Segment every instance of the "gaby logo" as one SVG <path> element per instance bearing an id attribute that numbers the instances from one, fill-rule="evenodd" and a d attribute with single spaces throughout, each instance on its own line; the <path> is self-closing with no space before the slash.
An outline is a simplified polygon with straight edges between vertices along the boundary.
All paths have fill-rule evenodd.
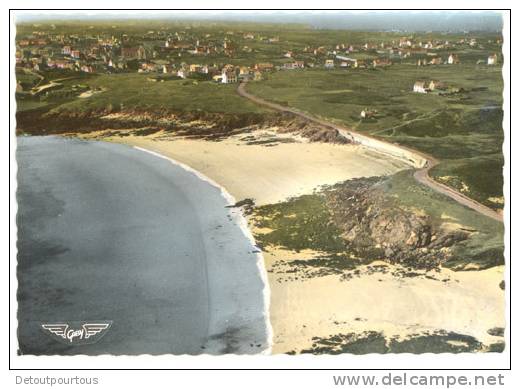
<path id="1" fill-rule="evenodd" d="M 75 322 L 63 323 L 41 324 L 42 330 L 54 339 L 66 344 L 73 345 L 91 344 L 100 340 L 108 330 L 112 324 L 112 321 L 96 321 L 94 322 Z"/>

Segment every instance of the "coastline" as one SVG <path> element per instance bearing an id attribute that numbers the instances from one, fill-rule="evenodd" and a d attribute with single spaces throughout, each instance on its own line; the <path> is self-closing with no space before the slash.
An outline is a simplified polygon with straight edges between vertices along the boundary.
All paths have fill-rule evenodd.
<path id="1" fill-rule="evenodd" d="M 359 145 L 342 145 L 304 142 L 292 137 L 287 137 L 293 142 L 281 141 L 272 147 L 259 144 L 250 144 L 239 135 L 218 142 L 192 139 L 177 138 L 161 133 L 148 136 L 104 136 L 104 131 L 87 135 L 84 139 L 95 139 L 141 147 L 173 159 L 190 167 L 221 185 L 238 200 L 252 199 L 257 206 L 286 201 L 288 198 L 312 193 L 321 186 L 330 185 L 355 178 L 375 176 L 386 176 L 408 168 L 408 166 L 390 157 L 383 157 Z"/>
<path id="2" fill-rule="evenodd" d="M 293 261 L 300 262 L 319 257 L 320 253 L 308 252 L 296 252 L 278 247 L 263 247 L 263 260 L 270 290 L 270 320 L 272 335 L 272 354 L 309 352 L 318 338 L 326 340 L 339 334 L 355 334 L 362 337 L 369 333 L 377 333 L 389 340 L 394 339 L 404 342 L 413 342 L 412 336 L 419 333 L 428 336 L 440 331 L 462 336 L 472 336 L 482 342 L 485 349 L 500 339 L 486 333 L 493 327 L 503 327 L 503 294 L 498 285 L 503 278 L 503 266 L 488 271 L 456 272 L 444 269 L 439 273 L 427 272 L 415 278 L 403 278 L 404 269 L 387 264 L 382 272 L 364 266 L 361 276 L 346 280 L 339 276 L 315 277 L 304 280 L 289 267 L 285 267 Z M 147 137 L 123 136 L 104 136 L 103 132 L 91 134 L 92 138 L 121 143 L 146 150 L 176 163 L 197 174 L 225 192 L 227 200 L 254 198 L 256 205 L 271 204 L 304 194 L 311 194 L 322 185 L 359 177 L 389 175 L 404 169 L 402 165 L 356 145 L 337 145 L 309 143 L 288 144 L 281 142 L 272 147 L 247 144 L 237 137 L 219 142 L 174 138 L 161 134 Z M 379 294 L 389 307 L 398 302 L 399 310 L 386 309 L 378 311 Z M 248 232 L 256 235 L 259 231 L 253 218 L 247 217 Z M 415 307 L 420 318 L 415 324 L 406 307 Z M 302 176 L 291 169 L 303 166 L 306 170 Z M 489 318 L 486 324 L 479 324 L 479 316 Z M 302 152 L 288 156 L 295 146 Z M 488 301 L 483 306 L 475 296 Z M 350 296 L 354 296 L 355 304 L 349 304 Z M 342 177 L 334 172 L 342 168 Z M 481 293 L 483 283 L 488 293 Z M 479 305 L 479 311 L 468 309 Z M 311 175 L 313 180 L 304 182 Z M 463 310 L 463 317 L 456 313 Z M 425 300 L 424 307 L 418 302 Z"/>
<path id="3" fill-rule="evenodd" d="M 268 348 L 263 350 L 261 354 L 271 354 L 273 343 L 273 331 L 270 319 L 270 300 L 271 298 L 270 287 L 265 266 L 265 262 L 261 249 L 256 254 L 256 264 L 262 281 L 264 285 L 263 294 L 265 322 L 267 331 L 267 338 Z M 223 198 L 227 201 L 228 205 L 234 205 L 237 201 L 224 187 L 202 173 L 183 163 L 174 159 L 148 149 L 138 146 L 133 146 L 134 149 L 151 154 L 159 158 L 167 160 L 173 164 L 196 176 L 200 179 L 219 189 Z M 233 217 L 235 221 L 252 246 L 257 247 L 256 242 L 250 230 L 246 219 L 240 209 Z"/>
<path id="4" fill-rule="evenodd" d="M 206 177 L 157 154 L 114 143 L 46 136 L 26 138 L 18 162 L 25 168 L 23 192 L 18 192 L 23 205 L 19 223 L 19 266 L 27 267 L 19 276 L 19 288 L 28 295 L 19 305 L 19 348 L 26 355 L 102 355 L 151 355 L 172 354 L 176 355 L 267 354 L 271 351 L 272 331 L 268 315 L 269 287 L 257 252 L 239 209 L 225 207 L 234 200 L 225 189 Z M 101 342 L 79 348 L 74 347 L 63 350 L 59 342 L 49 344 L 38 323 L 55 321 L 57 314 L 65 320 L 90 320 L 94 317 L 111 320 L 116 324 Z M 67 267 L 59 274 L 53 270 L 64 263 L 76 263 L 72 275 Z M 57 288 L 67 297 L 57 301 L 49 291 Z M 61 251 L 47 250 L 45 246 L 58 244 L 67 249 Z M 90 307 L 86 311 L 80 299 L 88 295 Z M 136 338 L 129 342 L 129 330 Z M 38 241 L 33 240 L 37 230 Z"/>

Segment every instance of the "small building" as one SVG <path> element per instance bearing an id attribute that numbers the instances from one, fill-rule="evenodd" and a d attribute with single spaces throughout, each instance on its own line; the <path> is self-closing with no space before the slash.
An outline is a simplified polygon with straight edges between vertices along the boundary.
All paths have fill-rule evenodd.
<path id="1" fill-rule="evenodd" d="M 237 76 L 235 72 L 231 70 L 224 70 L 222 73 L 222 83 L 226 84 L 239 82 Z"/>
<path id="2" fill-rule="evenodd" d="M 177 71 L 177 76 L 181 78 L 186 79 L 189 75 L 189 70 L 184 68 L 182 68 Z"/>
<path id="3" fill-rule="evenodd" d="M 256 63 L 254 67 L 255 70 L 264 71 L 270 71 L 274 70 L 274 65 L 271 63 Z"/>
<path id="4" fill-rule="evenodd" d="M 450 54 L 447 61 L 448 64 L 456 64 L 460 63 L 458 56 L 454 54 Z"/>
<path id="5" fill-rule="evenodd" d="M 121 55 L 123 58 L 134 59 L 146 59 L 146 54 L 145 50 L 143 46 L 140 46 L 136 47 L 122 47 L 121 50 Z"/>
<path id="6" fill-rule="evenodd" d="M 392 62 L 387 58 L 377 58 L 372 61 L 372 65 L 374 68 L 379 67 L 384 67 L 392 65 Z"/>
<path id="7" fill-rule="evenodd" d="M 495 54 L 489 56 L 487 60 L 487 65 L 496 65 L 498 62 L 498 57 L 496 53 L 493 53 Z"/>
<path id="8" fill-rule="evenodd" d="M 370 110 L 367 108 L 366 108 L 361 111 L 360 116 L 361 118 L 366 119 L 371 118 L 376 116 L 377 112 L 376 110 Z"/>
<path id="9" fill-rule="evenodd" d="M 447 85 L 443 82 L 436 80 L 431 80 L 429 84 L 428 83 L 428 88 L 430 91 L 437 90 L 443 90 L 447 89 Z"/>
<path id="10" fill-rule="evenodd" d="M 283 64 L 283 68 L 287 70 L 299 69 L 304 68 L 305 65 L 303 61 L 295 61 L 293 62 L 285 63 Z"/>
<path id="11" fill-rule="evenodd" d="M 173 72 L 173 68 L 171 64 L 163 64 L 162 67 L 162 73 L 166 74 L 171 73 Z"/>
<path id="12" fill-rule="evenodd" d="M 190 64 L 189 67 L 190 72 L 195 73 L 203 72 L 202 71 L 203 66 L 199 64 Z"/>
<path id="13" fill-rule="evenodd" d="M 416 81 L 413 87 L 413 92 L 418 93 L 427 93 L 428 91 L 427 85 L 426 81 Z"/>
<path id="14" fill-rule="evenodd" d="M 327 59 L 325 62 L 325 68 L 334 68 L 334 60 L 332 59 Z"/>
<path id="15" fill-rule="evenodd" d="M 434 57 L 436 58 L 432 58 L 429 62 L 430 65 L 441 65 L 442 63 L 442 57 Z"/>

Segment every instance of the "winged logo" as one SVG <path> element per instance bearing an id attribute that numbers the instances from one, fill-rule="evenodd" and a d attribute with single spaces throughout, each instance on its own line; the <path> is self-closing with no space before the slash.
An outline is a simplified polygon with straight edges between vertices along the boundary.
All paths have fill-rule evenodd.
<path id="1" fill-rule="evenodd" d="M 85 322 L 49 323 L 41 324 L 41 328 L 50 336 L 59 341 L 71 345 L 77 345 L 94 343 L 103 337 L 106 331 L 111 325 L 113 321 L 98 321 L 94 322 Z"/>
<path id="2" fill-rule="evenodd" d="M 85 338 L 87 339 L 101 332 L 106 329 L 110 326 L 110 323 L 85 323 L 84 325 L 83 323 L 83 328 L 85 331 Z"/>
<path id="3" fill-rule="evenodd" d="M 68 324 L 41 324 L 42 328 L 64 339 L 66 339 L 66 333 L 68 328 Z"/>

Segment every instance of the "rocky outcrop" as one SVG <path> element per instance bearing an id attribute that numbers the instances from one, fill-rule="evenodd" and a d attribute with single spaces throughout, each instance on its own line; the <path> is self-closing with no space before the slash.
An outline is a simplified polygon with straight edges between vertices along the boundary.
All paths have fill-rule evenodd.
<path id="1" fill-rule="evenodd" d="M 145 136 L 161 131 L 169 132 L 173 135 L 208 140 L 221 140 L 234 135 L 269 128 L 277 128 L 279 133 L 292 133 L 308 139 L 312 142 L 341 143 L 350 143 L 336 129 L 311 123 L 291 114 L 283 113 L 262 114 L 258 113 L 216 113 L 200 111 L 189 112 L 185 111 L 177 112 L 155 110 L 116 110 L 110 109 L 81 111 L 73 110 L 67 110 L 55 111 L 47 107 L 46 109 L 17 112 L 17 134 L 42 135 L 72 133 L 84 134 L 96 131 L 112 130 L 112 135 L 126 136 L 130 134 L 140 136 Z"/>
<path id="2" fill-rule="evenodd" d="M 326 201 L 331 213 L 332 220 L 342 232 L 342 236 L 349 244 L 352 249 L 361 254 L 419 268 L 434 268 L 451 257 L 450 247 L 468 238 L 468 233 L 460 230 L 450 231 L 434 226 L 430 217 L 413 210 L 405 208 L 394 199 L 385 194 L 382 185 L 384 178 L 369 178 L 352 180 L 332 187 L 325 191 Z"/>

